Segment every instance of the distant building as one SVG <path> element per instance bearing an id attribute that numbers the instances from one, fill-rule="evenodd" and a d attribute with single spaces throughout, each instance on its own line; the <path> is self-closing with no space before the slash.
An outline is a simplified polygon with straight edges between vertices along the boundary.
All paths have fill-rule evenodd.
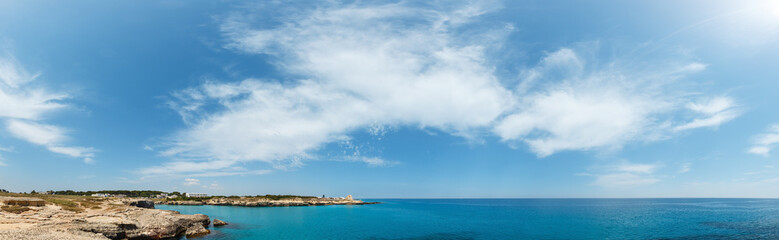
<path id="1" fill-rule="evenodd" d="M 90 195 L 93 197 L 109 197 L 113 196 L 111 194 L 101 193 L 97 193 Z"/>
<path id="2" fill-rule="evenodd" d="M 199 197 L 208 197 L 208 194 L 202 193 L 186 193 L 186 197 L 194 198 Z"/>

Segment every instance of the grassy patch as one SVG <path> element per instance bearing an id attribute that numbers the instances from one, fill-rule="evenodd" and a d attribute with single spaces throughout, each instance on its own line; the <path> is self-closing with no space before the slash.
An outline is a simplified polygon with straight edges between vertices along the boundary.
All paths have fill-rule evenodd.
<path id="1" fill-rule="evenodd" d="M 17 214 L 27 211 L 31 210 L 30 208 L 22 206 L 3 206 L 1 207 L 0 207 L 3 211 L 12 213 Z"/>
<path id="2" fill-rule="evenodd" d="M 95 202 L 85 199 L 83 199 L 77 202 L 83 207 L 86 208 L 99 209 L 101 204 L 102 203 L 96 202 Z M 95 208 L 96 207 L 98 208 Z"/>
<path id="3" fill-rule="evenodd" d="M 47 198 L 46 201 L 61 207 L 64 210 L 75 212 L 82 212 L 84 209 L 80 207 L 81 206 L 77 203 L 69 200 L 54 198 Z"/>

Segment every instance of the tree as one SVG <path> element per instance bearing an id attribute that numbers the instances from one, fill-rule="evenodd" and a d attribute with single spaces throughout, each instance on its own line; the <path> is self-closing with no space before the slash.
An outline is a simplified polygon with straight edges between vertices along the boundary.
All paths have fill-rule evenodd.
<path id="1" fill-rule="evenodd" d="M 37 191 L 33 190 L 29 193 L 32 194 L 36 194 L 36 192 Z"/>

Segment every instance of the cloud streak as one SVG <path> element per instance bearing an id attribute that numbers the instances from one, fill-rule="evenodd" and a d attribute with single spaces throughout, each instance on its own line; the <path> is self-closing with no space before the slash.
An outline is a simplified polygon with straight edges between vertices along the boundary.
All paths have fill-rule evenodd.
<path id="1" fill-rule="evenodd" d="M 775 124 L 768 129 L 765 133 L 760 134 L 753 137 L 752 146 L 748 149 L 748 153 L 765 156 L 769 156 L 772 149 L 779 144 L 779 124 Z"/>
<path id="2" fill-rule="evenodd" d="M 497 121 L 492 131 L 507 143 L 524 142 L 540 157 L 545 157 L 560 151 L 570 150 L 619 149 L 625 144 L 636 141 L 653 141 L 666 138 L 676 132 L 705 127 L 715 127 L 733 119 L 739 115 L 733 100 L 727 97 L 719 97 L 703 102 L 688 103 L 686 108 L 679 107 L 686 101 L 686 93 L 673 89 L 677 80 L 705 69 L 705 65 L 696 63 L 653 69 L 651 71 L 619 68 L 619 63 L 608 64 L 608 68 L 588 66 L 588 62 L 571 49 L 564 48 L 549 54 L 536 66 L 521 73 L 522 80 L 516 90 L 520 97 L 516 109 Z M 675 115 L 689 115 L 689 118 L 673 119 Z"/>
<path id="3" fill-rule="evenodd" d="M 635 187 L 654 184 L 660 181 L 660 179 L 654 175 L 655 171 L 662 167 L 662 165 L 656 164 L 641 164 L 626 162 L 613 166 L 607 167 L 603 173 L 591 174 L 593 173 L 578 174 L 584 176 L 590 176 L 596 178 L 592 184 L 592 185 L 609 188 L 616 188 Z"/>
<path id="4" fill-rule="evenodd" d="M 30 84 L 39 75 L 29 73 L 20 66 L 13 57 L 0 58 L 0 103 L 0 120 L 4 121 L 6 130 L 10 135 L 33 144 L 39 145 L 54 153 L 76 158 L 82 158 L 85 163 L 93 163 L 95 149 L 87 147 L 70 146 L 66 144 L 68 140 L 67 131 L 58 126 L 41 123 L 43 116 L 68 106 L 61 102 L 70 96 L 63 94 L 51 93 L 43 89 L 30 86 Z"/>

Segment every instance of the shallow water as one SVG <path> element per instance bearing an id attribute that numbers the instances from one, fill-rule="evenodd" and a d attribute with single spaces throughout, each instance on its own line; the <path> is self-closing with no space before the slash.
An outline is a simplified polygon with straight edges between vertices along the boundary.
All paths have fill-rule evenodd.
<path id="1" fill-rule="evenodd" d="M 157 205 L 159 209 L 176 210 L 186 214 L 202 213 L 232 224 L 224 227 L 212 227 L 213 234 L 197 239 L 347 239 L 395 240 L 406 239 L 450 239 L 455 240 L 478 239 L 694 239 L 779 239 L 779 199 L 401 199 L 371 199 L 385 204 L 354 206 L 279 207 L 268 208 L 217 206 L 179 206 Z"/>

